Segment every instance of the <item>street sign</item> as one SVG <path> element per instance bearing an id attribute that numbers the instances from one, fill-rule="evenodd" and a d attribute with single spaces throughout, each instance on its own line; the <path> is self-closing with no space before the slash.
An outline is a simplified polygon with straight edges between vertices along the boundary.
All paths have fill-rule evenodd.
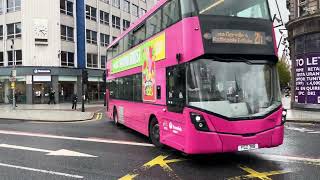
<path id="1" fill-rule="evenodd" d="M 11 82 L 11 89 L 15 89 L 16 85 L 15 82 Z"/>
<path id="2" fill-rule="evenodd" d="M 17 74 L 15 69 L 14 68 L 11 72 L 11 76 L 14 77 L 16 77 L 16 73 Z"/>
<path id="3" fill-rule="evenodd" d="M 9 78 L 10 82 L 15 82 L 16 81 L 16 77 L 11 77 Z"/>

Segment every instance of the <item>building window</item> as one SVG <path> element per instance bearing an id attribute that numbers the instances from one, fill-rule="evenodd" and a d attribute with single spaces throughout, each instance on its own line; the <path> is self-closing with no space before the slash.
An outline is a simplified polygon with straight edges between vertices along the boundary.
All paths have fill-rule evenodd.
<path id="1" fill-rule="evenodd" d="M 4 61 L 3 52 L 0 52 L 0 67 L 3 67 L 4 65 Z"/>
<path id="2" fill-rule="evenodd" d="M 0 25 L 0 40 L 3 40 L 3 25 Z"/>
<path id="3" fill-rule="evenodd" d="M 100 35 L 100 42 L 101 46 L 107 47 L 109 44 L 109 42 L 110 36 L 102 33 Z"/>
<path id="4" fill-rule="evenodd" d="M 142 17 L 147 11 L 145 9 L 141 8 L 140 11 L 140 17 Z"/>
<path id="5" fill-rule="evenodd" d="M 102 69 L 106 68 L 106 59 L 107 61 L 106 56 L 101 56 L 101 67 Z"/>
<path id="6" fill-rule="evenodd" d="M 105 12 L 100 10 L 100 23 L 102 24 L 109 25 L 109 13 Z"/>
<path id="7" fill-rule="evenodd" d="M 21 0 L 7 0 L 7 12 L 11 12 L 20 11 L 21 9 Z"/>
<path id="8" fill-rule="evenodd" d="M 22 50 L 16 50 L 14 51 L 7 51 L 8 59 L 8 66 L 12 66 L 16 65 L 17 66 L 22 65 Z"/>
<path id="9" fill-rule="evenodd" d="M 70 67 L 74 67 L 74 53 L 71 52 L 61 51 L 61 66 Z"/>
<path id="10" fill-rule="evenodd" d="M 73 2 L 66 0 L 60 0 L 60 12 L 67 15 L 72 16 L 73 16 Z"/>
<path id="11" fill-rule="evenodd" d="M 134 4 L 132 4 L 132 15 L 136 16 L 137 18 L 139 16 L 138 11 L 138 6 Z"/>
<path id="12" fill-rule="evenodd" d="M 113 6 L 120 9 L 120 0 L 112 0 L 112 6 Z"/>
<path id="13" fill-rule="evenodd" d="M 90 68 L 98 68 L 98 55 L 96 54 L 92 54 L 88 53 L 87 56 L 87 67 Z"/>
<path id="14" fill-rule="evenodd" d="M 96 31 L 88 30 L 87 28 L 86 33 L 86 35 L 87 43 L 96 44 L 97 46 L 97 32 Z"/>
<path id="15" fill-rule="evenodd" d="M 112 15 L 112 27 L 119 29 L 120 29 L 120 18 L 116 16 Z"/>
<path id="16" fill-rule="evenodd" d="M 96 21 L 97 17 L 97 9 L 88 5 L 86 5 L 86 18 L 91 20 Z"/>
<path id="17" fill-rule="evenodd" d="M 123 30 L 125 30 L 129 28 L 130 26 L 130 21 L 128 21 L 123 19 Z"/>
<path id="18" fill-rule="evenodd" d="M 0 15 L 4 13 L 3 0 L 0 0 Z"/>
<path id="19" fill-rule="evenodd" d="M 100 1 L 105 3 L 108 4 L 110 3 L 109 0 L 100 0 Z"/>
<path id="20" fill-rule="evenodd" d="M 126 0 L 124 0 L 123 3 L 123 11 L 126 11 L 124 12 L 130 13 L 130 2 Z"/>
<path id="21" fill-rule="evenodd" d="M 61 39 L 63 40 L 70 41 L 74 41 L 74 28 L 68 26 L 62 25 L 61 26 Z"/>
<path id="22" fill-rule="evenodd" d="M 15 38 L 20 38 L 21 36 L 21 24 L 20 22 L 18 23 L 7 24 L 7 37 L 8 39 Z"/>

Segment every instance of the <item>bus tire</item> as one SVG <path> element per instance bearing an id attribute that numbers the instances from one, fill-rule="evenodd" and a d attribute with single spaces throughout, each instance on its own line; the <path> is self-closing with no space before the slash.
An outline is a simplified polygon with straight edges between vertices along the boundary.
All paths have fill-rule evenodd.
<path id="1" fill-rule="evenodd" d="M 113 117 L 113 121 L 116 126 L 119 126 L 119 121 L 116 108 L 114 108 Z"/>
<path id="2" fill-rule="evenodd" d="M 149 137 L 151 142 L 157 147 L 162 148 L 164 146 L 161 142 L 160 144 L 160 127 L 158 121 L 155 117 L 152 117 L 152 118 L 149 124 Z"/>

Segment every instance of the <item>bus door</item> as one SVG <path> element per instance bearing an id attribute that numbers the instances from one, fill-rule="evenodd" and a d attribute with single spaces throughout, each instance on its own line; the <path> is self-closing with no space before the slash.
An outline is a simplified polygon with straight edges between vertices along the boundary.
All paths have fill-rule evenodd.
<path id="1" fill-rule="evenodd" d="M 183 141 L 185 125 L 183 112 L 186 102 L 186 70 L 185 65 L 176 65 L 178 66 L 168 67 L 166 71 L 167 103 L 167 111 L 163 113 L 163 118 L 162 116 L 163 124 L 163 128 L 164 130 L 162 134 L 162 138 L 166 139 L 166 141 L 172 141 L 176 143 L 182 143 Z M 180 141 L 176 138 L 181 138 L 182 141 Z M 172 135 L 175 134 L 176 136 Z"/>

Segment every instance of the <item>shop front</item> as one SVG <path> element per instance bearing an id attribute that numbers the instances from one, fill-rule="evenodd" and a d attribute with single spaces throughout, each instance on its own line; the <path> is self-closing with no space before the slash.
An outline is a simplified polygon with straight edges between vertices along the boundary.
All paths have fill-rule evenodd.
<path id="1" fill-rule="evenodd" d="M 8 76 L 0 76 L 0 103 L 2 104 L 6 103 L 4 104 L 12 103 L 12 94 L 13 92 L 11 88 L 11 83 Z M 19 104 L 25 104 L 26 102 L 26 81 L 24 76 L 20 76 L 16 78 L 15 88 L 16 90 L 16 102 Z"/>
<path id="2" fill-rule="evenodd" d="M 294 108 L 311 109 L 316 110 L 314 109 L 320 110 L 320 22 L 320 18 L 315 16 L 305 17 L 304 21 L 299 19 L 291 22 L 290 21 L 288 25 L 290 46 L 292 62 L 293 87 L 292 90 L 292 107 Z M 310 26 L 310 24 L 314 24 L 314 26 Z"/>
<path id="3" fill-rule="evenodd" d="M 47 76 L 41 75 L 43 76 L 37 75 L 35 76 L 33 76 L 33 82 L 32 86 L 33 96 L 33 104 L 45 104 L 49 102 L 49 94 L 52 86 L 51 83 L 51 76 L 45 75 Z"/>

